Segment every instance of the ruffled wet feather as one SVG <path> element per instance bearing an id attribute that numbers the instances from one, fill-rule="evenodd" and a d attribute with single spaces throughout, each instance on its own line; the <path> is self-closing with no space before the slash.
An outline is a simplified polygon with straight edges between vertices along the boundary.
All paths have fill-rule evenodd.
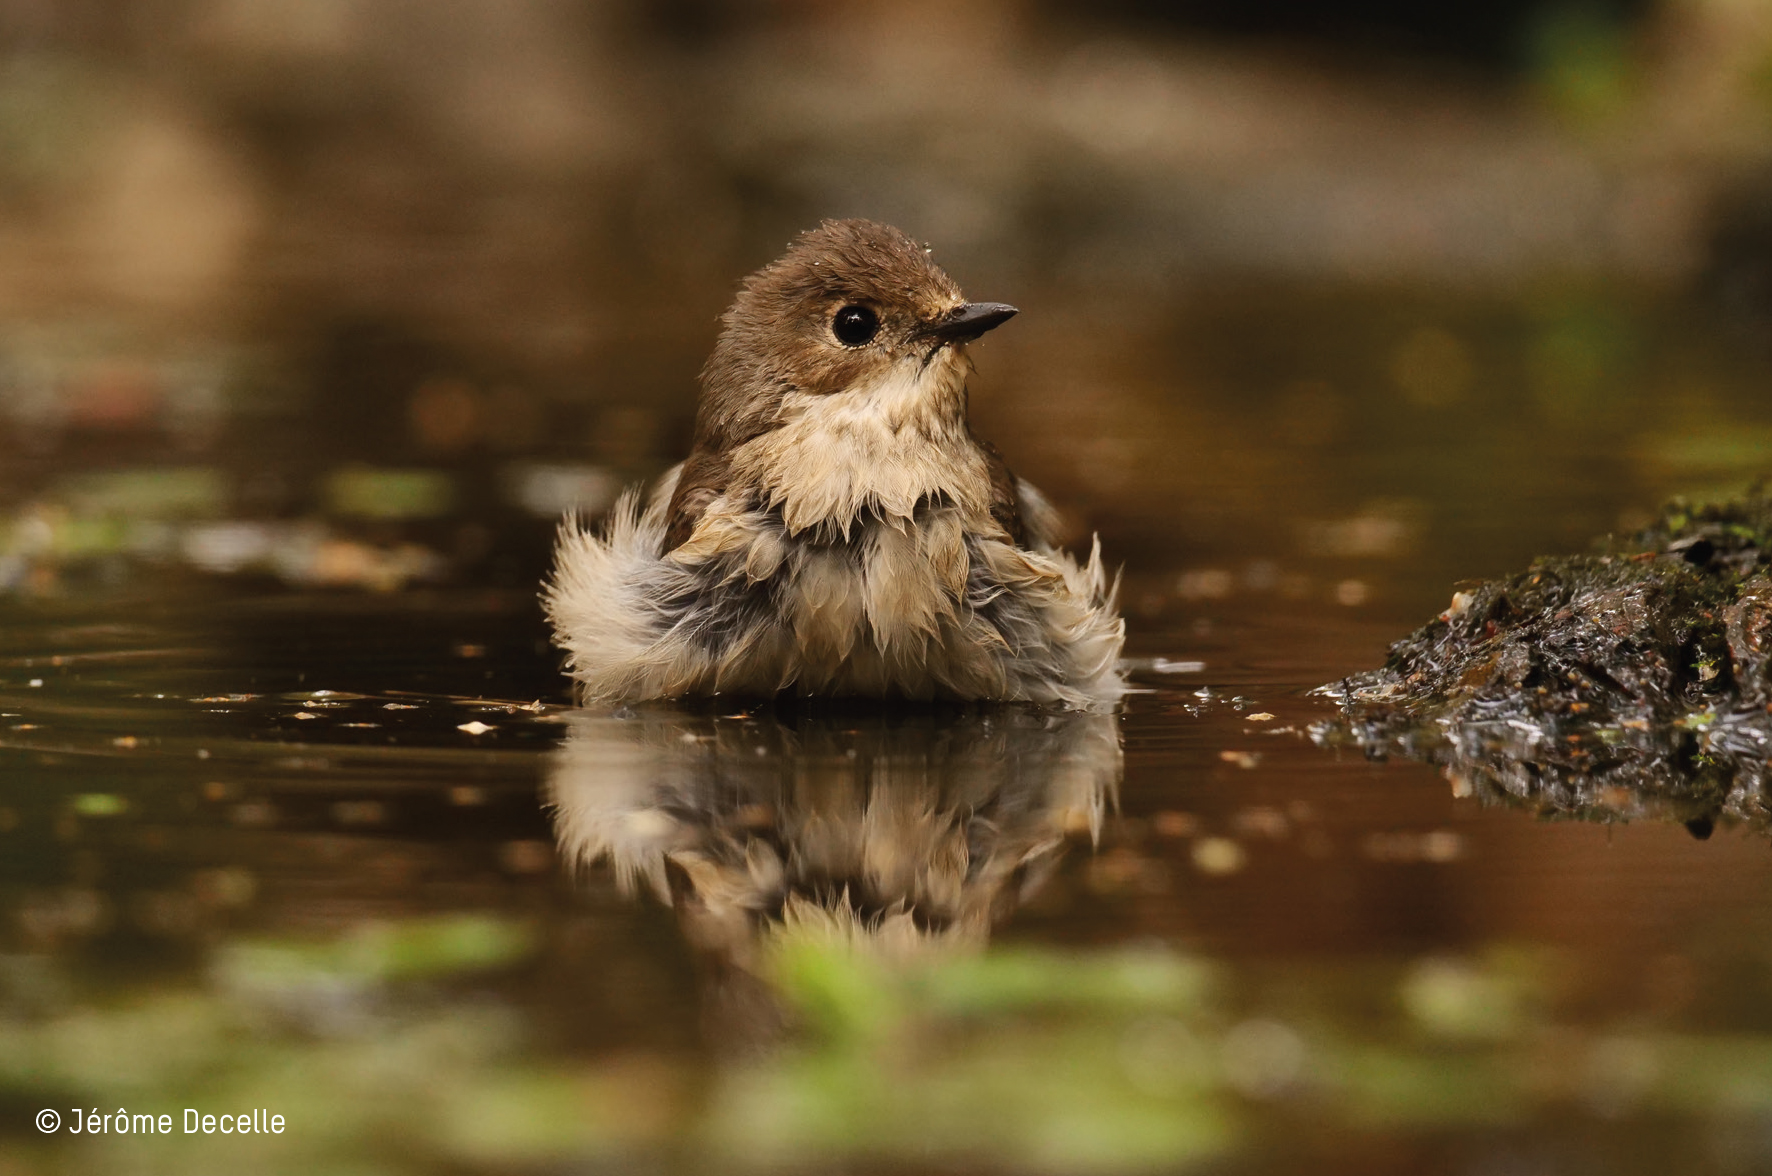
<path id="1" fill-rule="evenodd" d="M 604 703 L 716 693 L 768 695 L 784 690 L 816 695 L 1036 702 L 1080 709 L 1110 708 L 1126 690 L 1118 665 L 1124 629 L 1097 541 L 1084 565 L 1056 548 L 1019 548 L 1003 536 L 968 528 L 958 506 L 929 512 L 912 527 L 873 526 L 847 543 L 813 543 L 784 536 L 781 521 L 765 511 L 734 512 L 698 527 L 699 549 L 661 554 L 667 505 L 677 472 L 669 473 L 644 507 L 637 489 L 625 494 L 602 527 L 591 531 L 572 518 L 565 522 L 544 604 L 584 699 Z"/>

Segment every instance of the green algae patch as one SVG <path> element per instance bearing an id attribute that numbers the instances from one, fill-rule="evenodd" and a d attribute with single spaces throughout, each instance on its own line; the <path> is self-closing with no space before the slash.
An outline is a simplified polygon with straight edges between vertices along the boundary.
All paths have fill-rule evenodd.
<path id="1" fill-rule="evenodd" d="M 228 946 L 217 963 L 218 976 L 234 987 L 252 991 L 321 989 L 453 976 L 510 966 L 528 956 L 534 947 L 531 932 L 520 922 L 491 916 L 463 913 L 452 915 L 363 924 L 343 938 L 313 943 L 296 940 L 244 941 Z"/>
<path id="2" fill-rule="evenodd" d="M 1030 1171 L 1143 1172 L 1184 1167 L 1231 1153 L 1243 1145 L 1246 1115 L 1220 1073 L 1219 1040 L 1224 1032 L 1211 963 L 1161 949 L 1067 953 L 1025 946 L 987 953 L 926 952 L 898 959 L 836 940 L 804 938 L 775 953 L 772 969 L 779 997 L 797 1034 L 779 1050 L 724 1071 L 714 1084 L 704 1129 L 705 1145 L 739 1169 L 829 1165 L 860 1157 L 881 1165 L 938 1159 L 944 1166 L 981 1164 Z"/>

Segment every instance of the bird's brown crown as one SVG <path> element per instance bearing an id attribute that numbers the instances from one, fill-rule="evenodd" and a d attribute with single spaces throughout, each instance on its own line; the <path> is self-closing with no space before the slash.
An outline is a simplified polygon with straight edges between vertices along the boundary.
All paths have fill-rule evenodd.
<path id="1" fill-rule="evenodd" d="M 928 347 L 924 331 L 964 302 L 957 285 L 912 238 L 894 228 L 865 219 L 829 220 L 799 236 L 781 258 L 748 276 L 723 319 L 724 328 L 702 373 L 703 392 L 697 420 L 696 448 L 721 451 L 770 429 L 783 396 L 790 392 L 829 394 L 852 388 L 921 346 Z"/>

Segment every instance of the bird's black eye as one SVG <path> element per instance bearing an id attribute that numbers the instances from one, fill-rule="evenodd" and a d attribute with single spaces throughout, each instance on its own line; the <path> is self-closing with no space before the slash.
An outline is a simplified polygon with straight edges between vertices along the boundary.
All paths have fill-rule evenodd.
<path id="1" fill-rule="evenodd" d="M 868 342 L 877 334 L 880 324 L 877 315 L 869 308 L 857 305 L 846 305 L 837 311 L 832 322 L 832 330 L 839 341 L 847 346 L 859 346 Z"/>

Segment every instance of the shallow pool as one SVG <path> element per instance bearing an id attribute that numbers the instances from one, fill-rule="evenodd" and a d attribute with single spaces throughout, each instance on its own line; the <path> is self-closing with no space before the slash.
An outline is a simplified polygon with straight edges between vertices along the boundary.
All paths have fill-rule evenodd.
<path id="1" fill-rule="evenodd" d="M 732 703 L 575 712 L 535 605 L 556 482 L 597 494 L 605 471 L 523 458 L 329 466 L 317 442 L 290 459 L 277 429 L 253 417 L 227 457 L 169 459 L 154 437 L 67 440 L 62 461 L 20 451 L 0 618 L 0 1137 L 16 1171 L 905 1171 L 1756 1172 L 1772 1165 L 1772 846 L 1726 824 L 1702 841 L 1676 821 L 1554 820 L 1525 806 L 1484 806 L 1433 767 L 1320 748 L 1308 730 L 1334 710 L 1307 690 L 1382 661 L 1386 644 L 1443 609 L 1457 580 L 1498 574 L 1641 519 L 1664 493 L 1739 484 L 1772 456 L 1761 360 L 1702 333 L 1695 311 L 1567 294 L 1481 307 L 1412 297 L 1266 293 L 1177 308 L 1169 319 L 1039 335 L 980 353 L 980 426 L 1121 560 L 1136 692 L 1120 716 Z M 323 487 L 309 509 L 252 498 L 263 471 Z"/>

